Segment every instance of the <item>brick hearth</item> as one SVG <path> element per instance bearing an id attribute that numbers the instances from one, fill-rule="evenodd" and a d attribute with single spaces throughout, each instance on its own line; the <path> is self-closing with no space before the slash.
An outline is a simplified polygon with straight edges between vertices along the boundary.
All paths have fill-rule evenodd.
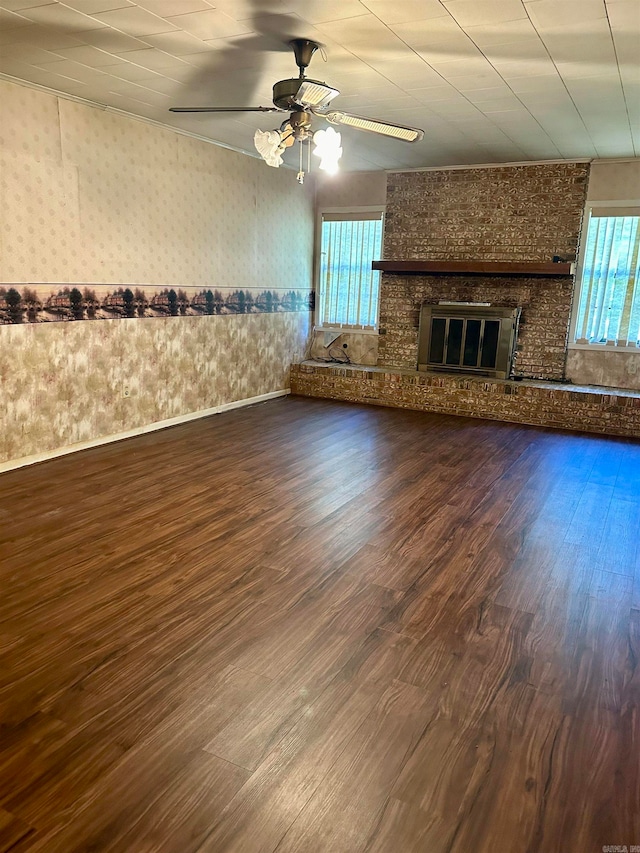
<path id="1" fill-rule="evenodd" d="M 346 365 L 342 366 L 305 362 L 291 367 L 290 385 L 293 394 L 480 418 L 613 435 L 640 437 L 640 392 L 622 390 L 587 388 L 527 380 L 518 382 L 418 372 L 414 370 Z"/>

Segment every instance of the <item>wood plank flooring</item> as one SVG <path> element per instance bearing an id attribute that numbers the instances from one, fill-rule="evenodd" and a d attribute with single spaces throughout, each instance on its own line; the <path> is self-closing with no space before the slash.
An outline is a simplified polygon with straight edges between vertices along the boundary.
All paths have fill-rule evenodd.
<path id="1" fill-rule="evenodd" d="M 142 853 L 547 853 L 601 851 L 604 845 L 640 845 L 640 443 L 302 398 L 284 398 L 0 475 L 0 853 L 107 851 Z"/>

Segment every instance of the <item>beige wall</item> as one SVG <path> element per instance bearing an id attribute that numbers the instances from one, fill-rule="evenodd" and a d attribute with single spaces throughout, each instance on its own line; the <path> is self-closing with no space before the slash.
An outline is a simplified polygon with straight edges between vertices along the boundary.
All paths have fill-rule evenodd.
<path id="1" fill-rule="evenodd" d="M 587 204 L 599 201 L 625 201 L 631 199 L 640 199 L 640 158 L 633 160 L 621 162 L 594 161 L 591 166 L 587 197 Z"/>
<path id="2" fill-rule="evenodd" d="M 18 284 L 37 282 L 177 285 L 267 289 L 312 288 L 313 199 L 288 170 L 272 170 L 260 161 L 143 122 L 0 80 L 0 282 Z M 0 326 L 0 379 L 4 404 L 0 409 L 0 461 L 39 453 L 288 387 L 288 364 L 302 357 L 309 333 L 309 312 L 278 314 L 89 321 Z M 123 401 L 121 390 L 123 381 L 131 386 L 131 397 Z"/>
<path id="3" fill-rule="evenodd" d="M 608 348 L 577 349 L 570 346 L 567 356 L 566 375 L 576 385 L 595 385 L 640 390 L 640 353 L 623 349 L 619 350 Z M 640 204 L 640 158 L 632 161 L 622 162 L 597 161 L 592 164 L 587 195 L 587 207 L 601 201 L 633 201 Z"/>
<path id="4" fill-rule="evenodd" d="M 375 172 L 363 172 L 339 173 L 334 176 L 327 176 L 318 172 L 317 183 L 317 204 L 318 208 L 340 207 L 345 208 L 367 206 L 384 206 L 386 199 L 386 173 L 382 171 Z"/>

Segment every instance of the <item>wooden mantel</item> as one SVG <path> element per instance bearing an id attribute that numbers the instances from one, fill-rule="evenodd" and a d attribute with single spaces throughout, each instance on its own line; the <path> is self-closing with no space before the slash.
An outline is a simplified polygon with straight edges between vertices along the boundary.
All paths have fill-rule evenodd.
<path id="1" fill-rule="evenodd" d="M 455 260 L 449 261 L 419 260 L 378 260 L 372 262 L 372 269 L 388 273 L 403 274 L 461 274 L 511 276 L 545 276 L 549 277 L 568 276 L 573 275 L 573 264 L 566 262 L 524 262 Z"/>

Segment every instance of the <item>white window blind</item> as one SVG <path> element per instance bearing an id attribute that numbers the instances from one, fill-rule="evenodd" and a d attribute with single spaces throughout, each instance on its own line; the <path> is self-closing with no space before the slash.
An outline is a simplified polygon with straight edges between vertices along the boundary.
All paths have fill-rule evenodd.
<path id="1" fill-rule="evenodd" d="M 371 269 L 372 261 L 381 257 L 382 233 L 382 212 L 322 214 L 319 281 L 319 306 L 318 319 L 321 325 L 371 329 L 377 325 L 379 286 L 379 273 Z"/>
<path id="2" fill-rule="evenodd" d="M 621 346 L 640 346 L 640 208 L 613 209 L 609 208 L 594 208 L 591 212 L 587 233 L 576 329 L 576 342 L 580 344 L 605 344 Z"/>

